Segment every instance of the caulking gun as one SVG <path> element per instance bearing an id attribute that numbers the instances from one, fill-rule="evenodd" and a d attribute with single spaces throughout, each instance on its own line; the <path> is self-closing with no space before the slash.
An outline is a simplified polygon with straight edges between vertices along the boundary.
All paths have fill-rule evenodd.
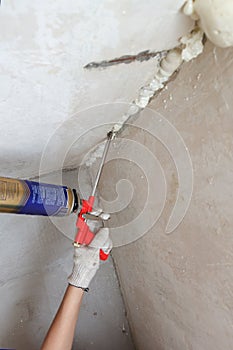
<path id="1" fill-rule="evenodd" d="M 96 191 L 101 175 L 105 162 L 109 148 L 111 142 L 114 137 L 114 133 L 112 131 L 107 134 L 107 139 L 104 150 L 99 169 L 97 173 L 92 192 L 88 200 L 82 200 L 82 208 L 78 215 L 77 223 L 76 224 L 78 231 L 76 237 L 74 241 L 74 246 L 77 247 L 84 244 L 89 245 L 93 239 L 95 235 L 90 229 L 86 222 L 86 220 L 85 215 L 92 212 L 94 203 L 96 198 L 95 197 Z M 108 254 L 105 254 L 103 250 L 101 248 L 100 253 L 100 258 L 101 260 L 105 260 L 108 258 Z"/>
<path id="2" fill-rule="evenodd" d="M 72 189 L 65 186 L 44 183 L 40 183 L 33 181 L 8 178 L 4 177 L 0 177 L 0 213 L 26 214 L 29 215 L 56 216 L 66 216 L 74 212 L 78 212 L 77 227 L 78 231 L 74 242 L 74 246 L 89 245 L 94 237 L 95 234 L 90 230 L 86 222 L 85 215 L 91 213 L 96 197 L 95 198 L 96 191 L 111 142 L 115 136 L 112 131 L 107 134 L 107 139 L 104 150 L 99 169 L 97 173 L 92 192 L 88 200 L 80 199 L 75 189 Z M 101 253 L 103 258 L 107 259 L 105 255 Z M 93 215 L 92 219 L 97 219 Z"/>

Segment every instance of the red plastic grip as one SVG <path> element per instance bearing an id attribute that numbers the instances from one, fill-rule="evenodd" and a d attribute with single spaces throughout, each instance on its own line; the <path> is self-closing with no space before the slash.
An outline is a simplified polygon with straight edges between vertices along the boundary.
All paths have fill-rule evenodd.
<path id="1" fill-rule="evenodd" d="M 95 198 L 94 196 L 90 196 L 88 200 L 82 200 L 82 208 L 78 216 L 78 218 L 76 224 L 78 231 L 74 241 L 78 244 L 83 245 L 89 245 L 95 236 L 95 235 L 89 228 L 83 216 L 85 214 L 92 211 Z"/>

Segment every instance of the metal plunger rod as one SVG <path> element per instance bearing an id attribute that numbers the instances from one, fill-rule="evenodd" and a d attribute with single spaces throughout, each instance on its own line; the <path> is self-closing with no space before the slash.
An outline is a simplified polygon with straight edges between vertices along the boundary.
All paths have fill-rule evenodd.
<path id="1" fill-rule="evenodd" d="M 83 215 L 85 214 L 92 213 L 93 207 L 95 200 L 95 195 L 96 191 L 103 168 L 111 141 L 115 136 L 114 132 L 110 131 L 107 135 L 107 141 L 106 141 L 103 153 L 98 172 L 96 176 L 95 182 L 93 188 L 92 193 L 88 200 L 82 200 L 82 204 L 81 211 L 79 212 L 77 221 L 76 225 L 78 229 L 78 231 L 74 241 L 74 245 L 75 247 L 79 247 L 81 245 L 89 245 L 93 239 L 95 235 L 95 233 L 90 230 L 90 228 L 87 223 L 87 218 Z M 101 251 L 100 249 L 100 254 L 102 254 Z M 102 259 L 101 255 L 100 258 Z"/>
<path id="2" fill-rule="evenodd" d="M 98 172 L 96 176 L 95 182 L 93 188 L 91 196 L 95 196 L 96 191 L 100 178 L 107 155 L 109 148 L 111 142 L 114 137 L 114 133 L 113 132 L 109 132 L 107 135 L 107 139 L 104 150 L 102 158 Z"/>

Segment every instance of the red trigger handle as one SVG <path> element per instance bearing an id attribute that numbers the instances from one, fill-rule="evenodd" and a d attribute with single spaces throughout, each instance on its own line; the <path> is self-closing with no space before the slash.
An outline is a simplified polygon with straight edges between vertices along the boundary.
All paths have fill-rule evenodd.
<path id="1" fill-rule="evenodd" d="M 76 226 L 78 230 L 77 234 L 75 238 L 74 243 L 78 245 L 89 245 L 92 241 L 94 239 L 95 235 L 89 228 L 87 224 L 83 215 L 91 212 L 93 208 L 95 198 L 94 196 L 90 196 L 88 200 L 82 200 L 82 208 L 79 214 L 77 219 Z M 101 248 L 100 251 L 100 260 L 105 261 L 108 259 L 109 254 L 106 254 Z"/>
<path id="2" fill-rule="evenodd" d="M 94 196 L 90 196 L 88 200 L 82 200 L 82 208 L 79 214 L 78 213 L 78 218 L 76 224 L 77 229 L 78 227 L 78 231 L 76 236 L 74 242 L 75 243 L 79 245 L 89 245 L 93 239 L 95 235 L 94 234 L 89 228 L 83 216 L 85 214 L 92 211 L 95 198 Z"/>

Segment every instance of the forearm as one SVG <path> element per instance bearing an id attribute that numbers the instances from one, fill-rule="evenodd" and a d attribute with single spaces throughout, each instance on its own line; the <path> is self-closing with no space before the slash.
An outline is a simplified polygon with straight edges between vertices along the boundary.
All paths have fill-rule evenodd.
<path id="1" fill-rule="evenodd" d="M 85 245 L 74 249 L 74 263 L 72 272 L 68 279 L 69 284 L 60 307 L 44 341 L 41 350 L 71 350 L 73 341 L 74 334 L 79 312 L 84 291 L 82 290 L 87 288 L 99 268 L 100 262 L 100 249 L 102 249 L 105 254 L 109 254 L 112 247 L 112 242 L 109 236 L 109 230 L 106 228 L 101 228 L 89 246 Z M 83 288 L 83 289 L 77 288 L 79 287 Z"/>
<path id="2" fill-rule="evenodd" d="M 49 330 L 42 346 L 40 350 L 71 350 L 72 346 L 74 334 L 79 312 L 82 299 L 84 293 L 82 289 L 74 287 L 69 285 L 65 293 L 63 300 L 61 304 L 54 320 Z"/>

